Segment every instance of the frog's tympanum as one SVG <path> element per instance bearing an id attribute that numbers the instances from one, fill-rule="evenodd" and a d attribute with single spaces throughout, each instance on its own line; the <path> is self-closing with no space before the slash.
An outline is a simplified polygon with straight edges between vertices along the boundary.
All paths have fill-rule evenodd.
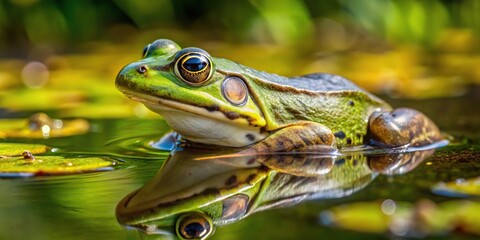
<path id="1" fill-rule="evenodd" d="M 165 163 L 154 178 L 140 189 L 128 195 L 118 203 L 116 211 L 118 222 L 148 234 L 164 234 L 175 235 L 181 239 L 204 239 L 212 235 L 216 226 L 235 222 L 256 212 L 276 207 L 290 206 L 308 200 L 327 198 L 337 198 L 347 196 L 362 189 L 370 183 L 378 174 L 400 174 L 408 172 L 433 153 L 433 150 L 421 152 L 410 152 L 382 155 L 354 154 L 347 155 L 283 154 L 252 156 L 239 156 L 232 158 L 222 158 L 206 160 L 197 160 L 206 155 L 218 155 L 218 151 L 212 153 L 212 150 L 185 149 L 174 153 Z M 373 162 L 369 157 L 374 157 Z"/>
<path id="2" fill-rule="evenodd" d="M 213 57 L 202 49 L 190 47 L 182 49 L 175 43 L 169 40 L 160 39 L 144 47 L 142 59 L 128 65 L 121 70 L 116 79 L 116 87 L 130 98 L 141 102 L 153 111 L 161 114 L 171 127 L 189 141 L 205 144 L 235 147 L 251 146 L 254 150 L 263 152 L 299 150 L 312 145 L 327 145 L 337 149 L 344 146 L 368 144 L 384 147 L 413 146 L 427 145 L 443 138 L 436 125 L 422 113 L 412 109 L 402 108 L 392 110 L 390 106 L 380 99 L 363 90 L 348 80 L 339 76 L 328 74 L 312 74 L 298 77 L 288 78 L 255 70 L 226 59 Z"/>

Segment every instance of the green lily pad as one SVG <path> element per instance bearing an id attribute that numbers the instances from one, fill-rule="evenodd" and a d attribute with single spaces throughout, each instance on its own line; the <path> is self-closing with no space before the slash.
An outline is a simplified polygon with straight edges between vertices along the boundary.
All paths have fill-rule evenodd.
<path id="1" fill-rule="evenodd" d="M 475 178 L 467 179 L 458 179 L 454 181 L 448 182 L 442 182 L 437 184 L 432 187 L 432 191 L 437 194 L 442 195 L 454 197 L 480 197 L 480 176 Z"/>
<path id="2" fill-rule="evenodd" d="M 4 160 L 1 158 L 20 156 L 24 153 L 22 152 L 28 151 L 33 154 L 38 154 L 46 152 L 48 149 L 48 147 L 44 145 L 38 144 L 33 144 L 13 143 L 0 143 L 0 163 Z"/>
<path id="3" fill-rule="evenodd" d="M 26 158 L 22 156 L 15 157 L 7 157 L 0 160 L 0 177 L 21 177 L 39 175 L 60 175 L 78 173 L 97 171 L 113 166 L 116 163 L 97 157 L 74 157 L 52 156 L 34 156 L 34 158 Z"/>

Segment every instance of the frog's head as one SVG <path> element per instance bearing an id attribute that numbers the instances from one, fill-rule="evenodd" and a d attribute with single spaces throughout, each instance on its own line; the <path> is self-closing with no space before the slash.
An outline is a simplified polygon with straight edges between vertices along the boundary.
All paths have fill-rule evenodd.
<path id="1" fill-rule="evenodd" d="M 171 127 L 187 139 L 202 143 L 237 147 L 249 145 L 264 138 L 261 128 L 266 124 L 263 115 L 251 97 L 250 89 L 239 65 L 228 60 L 211 57 L 206 51 L 198 48 L 186 48 L 182 49 L 175 43 L 169 40 L 162 39 L 155 41 L 144 48 L 142 59 L 126 66 L 121 70 L 116 79 L 116 87 L 130 98 L 141 102 L 146 105 L 149 109 L 162 115 Z"/>

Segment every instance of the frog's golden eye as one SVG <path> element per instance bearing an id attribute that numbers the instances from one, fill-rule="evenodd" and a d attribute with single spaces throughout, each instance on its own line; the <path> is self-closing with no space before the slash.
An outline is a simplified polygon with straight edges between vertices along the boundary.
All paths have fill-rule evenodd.
<path id="1" fill-rule="evenodd" d="M 238 106 L 242 106 L 247 102 L 248 96 L 248 90 L 243 80 L 237 77 L 227 77 L 222 84 L 222 93 L 225 98 L 231 103 Z"/>
<path id="2" fill-rule="evenodd" d="M 210 58 L 202 52 L 188 52 L 177 58 L 174 68 L 175 74 L 181 79 L 188 84 L 196 86 L 201 84 L 207 81 L 211 76 L 213 72 L 212 69 L 212 64 Z"/>
<path id="3" fill-rule="evenodd" d="M 213 228 L 211 220 L 208 216 L 200 212 L 191 212 L 193 213 L 188 213 L 181 216 L 177 219 L 176 226 L 177 235 L 182 239 L 205 239 L 213 232 Z"/>
<path id="4" fill-rule="evenodd" d="M 151 45 L 152 44 L 148 44 L 148 45 L 144 47 L 142 54 L 142 56 L 143 58 L 147 56 L 148 51 Z"/>

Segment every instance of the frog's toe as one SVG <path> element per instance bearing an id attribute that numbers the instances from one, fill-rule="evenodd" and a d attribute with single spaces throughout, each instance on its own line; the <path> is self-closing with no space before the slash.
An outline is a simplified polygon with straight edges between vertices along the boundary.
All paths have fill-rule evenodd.
<path id="1" fill-rule="evenodd" d="M 442 136 L 437 126 L 426 116 L 422 113 L 412 109 L 406 108 L 399 108 L 390 112 L 384 111 L 376 112 L 370 116 L 369 123 L 369 136 L 373 144 L 381 145 L 385 145 L 393 147 L 407 145 L 416 146 L 427 145 L 442 140 Z"/>

